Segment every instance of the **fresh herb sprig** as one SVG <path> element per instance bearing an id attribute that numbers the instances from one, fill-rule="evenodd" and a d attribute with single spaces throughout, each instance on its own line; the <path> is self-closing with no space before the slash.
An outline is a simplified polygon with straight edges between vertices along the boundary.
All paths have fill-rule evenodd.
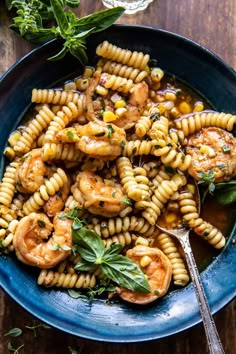
<path id="1" fill-rule="evenodd" d="M 206 196 L 209 192 L 212 196 L 215 190 L 215 181 L 214 170 L 212 169 L 208 171 L 209 172 L 203 171 L 197 175 L 200 179 L 197 183 L 200 184 L 206 184 L 207 186 L 207 187 L 204 192 L 203 197 L 203 201 L 205 200 Z"/>
<path id="2" fill-rule="evenodd" d="M 102 273 L 108 278 L 121 286 L 134 291 L 146 293 L 151 291 L 150 286 L 144 274 L 138 266 L 126 256 L 120 255 L 123 246 L 113 243 L 109 247 L 105 247 L 102 240 L 95 232 L 84 227 L 84 223 L 76 217 L 74 217 L 74 221 L 72 225 L 72 231 L 73 243 L 78 246 L 77 250 L 82 259 L 76 264 L 75 269 L 79 271 L 93 271 L 99 267 Z M 70 213 L 69 219 L 72 218 Z"/>
<path id="3" fill-rule="evenodd" d="M 78 18 L 74 12 L 69 9 L 80 6 L 80 0 L 6 0 L 6 5 L 9 10 L 15 9 L 17 14 L 13 19 L 12 27 L 16 29 L 22 37 L 31 42 L 36 43 L 42 43 L 56 38 L 62 40 L 62 47 L 59 52 L 49 59 L 52 60 L 58 60 L 62 58 L 69 52 L 79 60 L 82 65 L 86 65 L 88 59 L 86 52 L 86 38 L 92 33 L 96 33 L 104 30 L 112 25 L 124 12 L 123 7 L 117 7 L 97 12 L 81 18 Z"/>

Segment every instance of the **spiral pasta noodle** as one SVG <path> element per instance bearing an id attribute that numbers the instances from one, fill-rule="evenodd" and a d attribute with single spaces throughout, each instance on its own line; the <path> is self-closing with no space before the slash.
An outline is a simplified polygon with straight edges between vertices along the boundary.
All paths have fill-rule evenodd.
<path id="1" fill-rule="evenodd" d="M 33 145 L 33 143 L 37 137 L 39 137 L 41 133 L 50 123 L 54 118 L 55 116 L 53 112 L 51 110 L 47 105 L 44 105 L 40 110 L 34 119 L 31 120 L 20 137 L 16 144 L 13 148 L 14 150 L 17 154 L 21 153 L 25 153 L 29 152 Z"/>
<path id="2" fill-rule="evenodd" d="M 99 222 L 96 218 L 92 218 L 92 224 L 88 224 L 88 228 L 93 230 L 100 236 L 104 238 L 110 237 L 116 234 L 120 234 L 122 232 L 127 232 L 125 231 L 133 232 L 131 231 L 141 234 L 145 237 L 147 237 L 153 234 L 155 227 L 150 225 L 144 218 L 134 216 L 130 216 L 132 217 L 127 216 L 123 218 L 111 218 L 107 220 L 103 220 Z"/>
<path id="3" fill-rule="evenodd" d="M 179 200 L 180 210 L 183 215 L 184 221 L 190 228 L 194 230 L 194 232 L 200 236 L 216 249 L 220 249 L 220 248 L 224 247 L 226 241 L 224 235 L 215 227 L 208 222 L 204 221 L 199 215 L 196 202 L 195 202 L 193 194 L 189 191 L 185 191 L 180 193 Z"/>
<path id="4" fill-rule="evenodd" d="M 132 165 L 129 159 L 125 157 L 120 157 L 117 161 L 117 167 L 119 175 L 121 180 L 121 184 L 123 185 L 124 189 L 127 194 L 129 198 L 136 200 L 140 200 L 141 196 L 140 192 L 138 189 L 138 185 L 134 177 L 134 173 Z"/>
<path id="5" fill-rule="evenodd" d="M 77 161 L 81 161 L 85 155 L 80 150 L 76 149 L 76 148 L 75 144 L 71 144 L 51 143 L 45 143 L 42 148 L 42 159 L 43 161 L 54 160 L 58 160 Z"/>
<path id="6" fill-rule="evenodd" d="M 50 196 L 55 195 L 55 194 L 67 181 L 67 176 L 64 171 L 60 168 L 57 168 L 57 170 L 49 180 L 45 180 L 44 184 L 40 186 L 39 190 L 37 191 L 24 203 L 23 208 L 25 215 L 29 215 L 31 213 L 40 209 L 49 198 Z"/>
<path id="7" fill-rule="evenodd" d="M 16 217 L 15 211 L 10 209 L 9 208 L 5 206 L 0 204 L 0 227 L 6 229 L 11 221 Z"/>
<path id="8" fill-rule="evenodd" d="M 149 141 L 135 140 L 133 141 L 128 141 L 125 145 L 122 152 L 123 156 L 132 157 L 130 156 L 141 155 L 147 155 L 151 154 L 156 155 L 156 151 L 160 151 L 160 144 L 162 144 L 164 149 L 166 145 L 165 141 L 161 140 L 151 140 Z"/>
<path id="9" fill-rule="evenodd" d="M 123 246 L 130 245 L 132 241 L 132 235 L 127 231 L 115 235 L 111 237 L 107 238 L 103 240 L 105 246 L 108 247 L 113 243 L 119 244 Z"/>
<path id="10" fill-rule="evenodd" d="M 135 132 L 138 138 L 141 138 L 145 136 L 150 129 L 153 123 L 153 121 L 151 120 L 149 115 L 145 115 L 143 114 L 139 119 L 135 125 Z"/>
<path id="11" fill-rule="evenodd" d="M 162 181 L 156 190 L 155 190 L 150 202 L 143 203 L 143 208 L 146 209 L 142 212 L 142 216 L 152 225 L 155 225 L 156 222 L 161 213 L 161 212 L 164 207 L 164 206 L 173 194 L 186 183 L 186 178 L 177 174 L 175 175 L 174 175 L 170 181 L 166 180 Z"/>
<path id="12" fill-rule="evenodd" d="M 67 106 L 63 106 L 61 111 L 59 111 L 52 121 L 50 123 L 45 135 L 44 140 L 45 143 L 55 143 L 57 142 L 57 138 L 56 136 L 58 132 L 66 127 L 69 123 L 72 120 L 82 114 L 83 110 L 83 105 L 82 103 L 78 106 L 73 103 L 74 102 L 69 102 Z"/>
<path id="13" fill-rule="evenodd" d="M 160 139 L 164 139 L 165 140 L 168 134 L 169 128 L 169 121 L 166 117 L 162 116 L 160 116 L 152 125 L 151 129 L 148 131 L 148 135 L 152 138 L 150 139 L 156 139 L 156 140 Z"/>
<path id="14" fill-rule="evenodd" d="M 2 179 L 2 181 L 0 185 L 0 204 L 5 205 L 3 206 L 9 207 L 12 201 L 15 192 L 16 180 L 16 170 L 18 166 L 18 162 L 11 162 L 9 166 L 7 167 Z"/>
<path id="15" fill-rule="evenodd" d="M 132 51 L 124 49 L 122 49 L 114 45 L 109 43 L 108 41 L 105 41 L 98 45 L 96 49 L 96 54 L 104 58 L 110 59 L 117 62 L 128 65 L 141 70 L 145 69 L 149 61 L 150 57 L 147 53 L 145 55 L 141 52 Z"/>
<path id="16" fill-rule="evenodd" d="M 131 90 L 134 84 L 132 80 L 131 79 L 127 79 L 119 76 L 107 74 L 108 73 L 103 73 L 102 75 L 101 73 L 100 84 L 103 86 L 107 89 L 109 89 L 120 92 L 127 93 Z"/>
<path id="17" fill-rule="evenodd" d="M 88 273 L 72 274 L 67 274 L 63 273 L 55 272 L 52 270 L 47 270 L 43 269 L 40 273 L 38 279 L 38 283 L 39 285 L 43 285 L 47 287 L 51 287 L 56 286 L 54 287 L 69 288 L 77 288 L 75 289 L 84 288 L 94 288 L 96 285 L 96 277 L 92 274 Z"/>
<path id="18" fill-rule="evenodd" d="M 211 127 L 209 126 L 225 129 L 229 131 L 232 131 L 235 123 L 236 123 L 236 115 L 228 114 L 224 113 L 203 111 L 203 112 L 195 114 L 190 115 L 185 118 L 185 117 L 181 118 L 175 122 L 177 129 L 181 129 L 183 131 L 185 136 L 187 136 L 201 130 L 202 128 L 207 127 Z"/>
<path id="19" fill-rule="evenodd" d="M 110 74 L 126 78 L 126 79 L 130 79 L 136 83 L 143 81 L 148 74 L 147 71 L 143 70 L 141 71 L 130 66 L 120 64 L 113 61 L 107 60 L 102 66 L 102 71 Z M 99 62 L 98 65 L 99 67 Z"/>
<path id="20" fill-rule="evenodd" d="M 31 101 L 35 103 L 44 103 L 56 105 L 66 105 L 71 102 L 75 104 L 77 104 L 80 98 L 80 94 L 77 92 L 61 90 L 49 89 L 36 89 L 36 88 L 32 90 L 32 94 Z"/>
<path id="21" fill-rule="evenodd" d="M 165 233 L 160 233 L 157 237 L 157 241 L 160 248 L 166 255 L 169 259 L 172 265 L 172 269 L 173 275 L 172 273 L 173 280 L 175 285 L 180 286 L 185 286 L 189 281 L 189 275 L 182 257 L 177 248 L 172 238 L 172 237 Z"/>

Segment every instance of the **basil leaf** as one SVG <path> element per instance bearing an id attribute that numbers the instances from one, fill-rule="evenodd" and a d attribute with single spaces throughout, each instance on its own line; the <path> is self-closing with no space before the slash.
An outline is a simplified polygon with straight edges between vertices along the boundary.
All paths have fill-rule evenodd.
<path id="1" fill-rule="evenodd" d="M 236 188 L 233 186 L 228 188 L 218 190 L 216 193 L 216 199 L 219 204 L 224 205 L 229 205 L 234 203 L 235 201 L 236 203 Z"/>
<path id="2" fill-rule="evenodd" d="M 230 180 L 232 181 L 225 182 L 221 182 L 216 184 L 216 189 L 224 188 L 225 187 L 235 185 L 236 187 L 236 180 Z"/>
<path id="3" fill-rule="evenodd" d="M 61 1 L 57 0 L 50 0 L 55 19 L 60 30 L 62 37 L 67 34 L 67 31 L 69 27 L 69 24 L 65 13 L 62 5 Z"/>
<path id="4" fill-rule="evenodd" d="M 22 330 L 19 328 L 14 328 L 10 329 L 8 333 L 4 334 L 4 336 L 18 337 L 19 336 L 22 334 Z"/>
<path id="5" fill-rule="evenodd" d="M 82 228 L 78 230 L 74 230 L 72 225 L 72 232 L 73 242 L 79 246 L 78 251 L 83 259 L 84 259 L 90 262 L 94 262 L 95 263 L 97 259 L 99 259 L 103 256 L 105 247 L 103 242 L 101 238 L 94 232 L 85 228 Z"/>
<path id="6" fill-rule="evenodd" d="M 127 257 L 120 255 L 116 255 L 118 256 L 113 257 L 112 262 L 107 262 L 104 258 L 101 264 L 101 268 L 104 275 L 118 284 L 123 287 L 134 291 L 146 293 L 151 291 L 150 286 L 144 274 L 137 265 L 133 262 Z"/>
<path id="7" fill-rule="evenodd" d="M 102 258 L 107 261 L 112 260 L 114 256 L 118 255 L 121 251 L 123 248 L 123 246 L 121 245 L 116 243 L 112 243 L 109 247 L 106 247 Z"/>
<path id="8" fill-rule="evenodd" d="M 76 19 L 73 25 L 75 28 L 77 33 L 78 32 L 88 30 L 92 27 L 96 27 L 95 28 L 94 32 L 99 32 L 104 30 L 110 26 L 124 13 L 125 9 L 121 7 L 115 7 L 115 8 L 104 10 L 84 17 L 79 19 Z"/>
<path id="9" fill-rule="evenodd" d="M 78 271 L 94 271 L 97 267 L 97 265 L 89 262 L 82 259 L 83 260 L 81 260 L 75 265 L 74 269 Z"/>

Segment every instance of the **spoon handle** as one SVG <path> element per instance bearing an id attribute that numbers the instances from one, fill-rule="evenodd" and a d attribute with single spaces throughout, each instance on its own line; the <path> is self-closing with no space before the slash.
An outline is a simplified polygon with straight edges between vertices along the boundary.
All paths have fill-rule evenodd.
<path id="1" fill-rule="evenodd" d="M 220 338 L 216 328 L 214 320 L 211 314 L 210 310 L 204 290 L 200 277 L 196 263 L 194 258 L 189 240 L 189 233 L 187 232 L 184 237 L 179 239 L 184 250 L 186 259 L 195 290 L 199 306 L 200 311 L 202 318 L 207 339 L 209 348 L 211 354 L 224 354 L 224 350 L 222 346 Z"/>

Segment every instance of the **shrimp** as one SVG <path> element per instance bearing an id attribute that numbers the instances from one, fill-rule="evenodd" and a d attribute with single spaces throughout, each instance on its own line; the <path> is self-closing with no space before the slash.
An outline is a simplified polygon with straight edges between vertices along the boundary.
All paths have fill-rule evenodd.
<path id="1" fill-rule="evenodd" d="M 148 98 L 149 89 L 147 84 L 143 81 L 134 85 L 134 89 L 133 87 L 129 100 L 129 103 L 134 106 L 137 107 L 144 107 Z"/>
<path id="2" fill-rule="evenodd" d="M 112 217 L 117 215 L 123 210 L 124 206 L 122 203 L 122 199 L 124 196 L 122 188 L 120 184 L 115 183 L 111 181 L 108 181 L 108 184 L 105 184 L 102 178 L 94 173 L 89 171 L 85 171 L 79 173 L 76 178 L 76 183 L 84 201 L 83 207 L 85 208 L 93 214 L 97 215 L 101 215 L 107 217 Z"/>
<path id="3" fill-rule="evenodd" d="M 76 143 L 76 147 L 83 152 L 91 157 L 99 159 L 112 160 L 121 154 L 122 150 L 122 143 L 126 143 L 126 135 L 124 129 L 120 128 L 113 124 L 106 124 L 103 122 L 99 121 L 97 122 L 90 122 L 83 126 L 78 127 L 77 130 L 80 136 L 80 142 Z"/>
<path id="4" fill-rule="evenodd" d="M 34 193 L 44 182 L 44 176 L 47 172 L 47 168 L 41 157 L 41 148 L 37 149 L 34 149 L 29 152 L 23 156 L 20 160 L 20 164 L 16 172 L 16 186 L 18 191 L 24 193 Z"/>
<path id="5" fill-rule="evenodd" d="M 44 269 L 53 267 L 69 256 L 71 252 L 70 249 L 72 246 L 72 220 L 66 219 L 60 219 L 58 214 L 55 216 L 52 224 L 47 216 L 42 213 L 31 213 L 20 220 L 13 238 L 13 245 L 16 252 L 16 255 L 19 260 L 27 265 L 34 266 Z M 52 233 L 53 228 L 54 232 Z"/>
<path id="6" fill-rule="evenodd" d="M 135 84 L 132 90 L 127 107 L 127 110 L 117 119 L 114 122 L 117 126 L 124 129 L 125 130 L 129 129 L 135 125 L 135 124 L 141 116 L 144 107 L 147 101 L 148 97 L 148 85 L 144 82 L 140 82 L 142 83 Z"/>
<path id="7" fill-rule="evenodd" d="M 188 170 L 189 174 L 197 180 L 200 180 L 199 174 L 204 171 L 208 174 L 210 170 L 214 172 L 214 179 L 215 183 L 229 180 L 236 176 L 236 140 L 232 134 L 222 129 L 214 127 L 208 127 L 210 128 L 205 128 L 191 136 L 188 141 L 186 149 L 187 153 L 192 156 L 192 163 Z"/>
<path id="8" fill-rule="evenodd" d="M 64 208 L 65 202 L 70 192 L 70 188 L 71 184 L 70 178 L 68 178 L 66 183 L 62 186 L 56 194 L 50 197 L 46 203 L 45 203 L 43 208 L 45 212 L 49 217 L 53 217 Z"/>
<path id="9" fill-rule="evenodd" d="M 132 303 L 144 305 L 154 301 L 158 298 L 164 296 L 168 290 L 171 281 L 172 275 L 172 266 L 168 258 L 162 251 L 157 248 L 153 248 L 141 245 L 139 245 L 127 251 L 126 256 L 138 264 L 146 276 L 151 288 L 151 293 L 141 293 L 137 292 L 127 289 L 123 288 L 119 288 L 118 291 L 119 296 L 124 300 Z M 145 266 L 140 266 L 144 261 L 148 264 Z"/>

